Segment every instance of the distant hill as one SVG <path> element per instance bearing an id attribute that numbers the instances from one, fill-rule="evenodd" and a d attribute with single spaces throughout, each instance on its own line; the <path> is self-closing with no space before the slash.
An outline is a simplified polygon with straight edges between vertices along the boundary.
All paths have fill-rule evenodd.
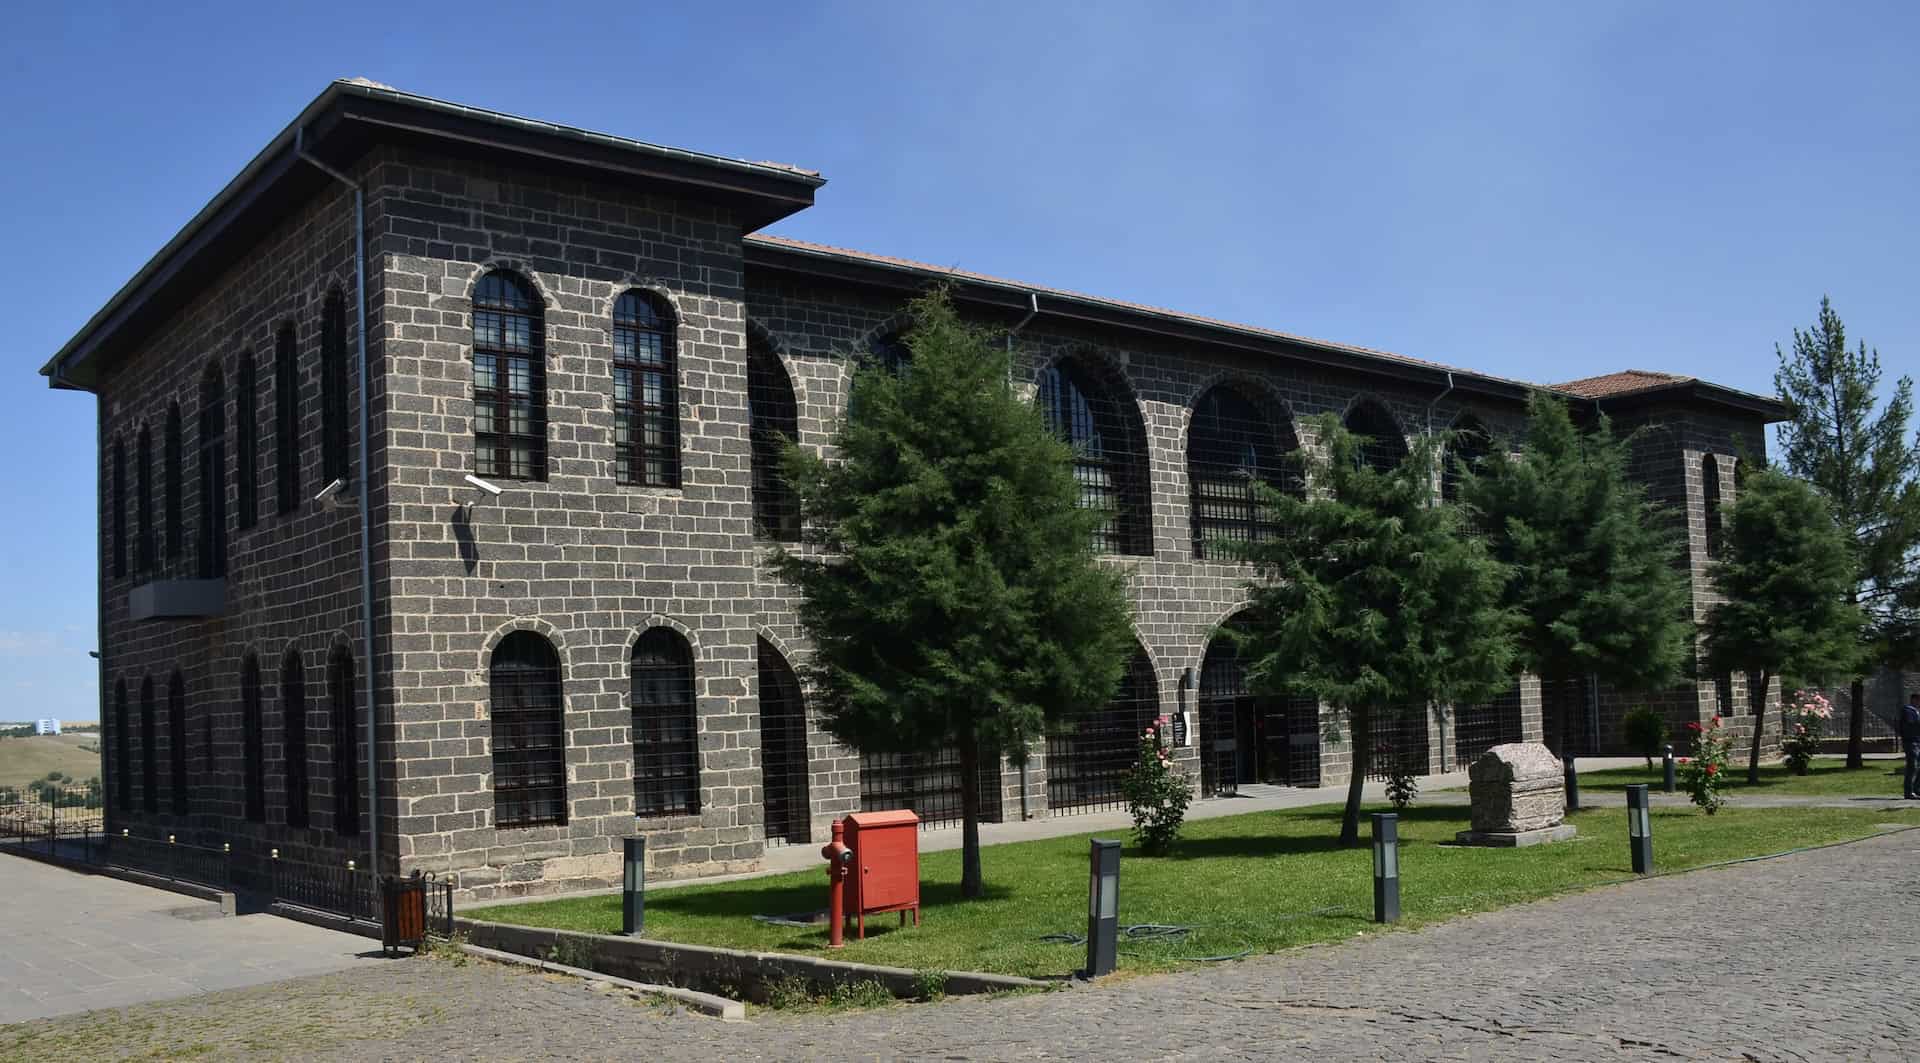
<path id="1" fill-rule="evenodd" d="M 79 783 L 102 773 L 98 732 L 60 735 L 0 738 L 0 785 L 19 786 L 55 771 L 65 772 Z"/>

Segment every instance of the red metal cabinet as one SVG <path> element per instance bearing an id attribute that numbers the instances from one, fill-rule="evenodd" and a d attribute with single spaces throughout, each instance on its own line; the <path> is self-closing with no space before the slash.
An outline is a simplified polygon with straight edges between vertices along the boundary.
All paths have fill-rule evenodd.
<path id="1" fill-rule="evenodd" d="M 853 851 L 853 866 L 843 887 L 847 918 L 858 918 L 860 938 L 864 938 L 865 915 L 899 911 L 904 926 L 908 910 L 912 912 L 915 927 L 919 925 L 920 885 L 918 858 L 919 819 L 910 809 L 852 814 L 846 817 L 845 843 Z"/>

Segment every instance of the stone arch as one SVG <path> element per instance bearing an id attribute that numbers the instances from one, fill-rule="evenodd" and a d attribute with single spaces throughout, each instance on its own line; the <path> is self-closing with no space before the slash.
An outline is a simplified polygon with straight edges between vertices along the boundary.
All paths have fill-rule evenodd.
<path id="1" fill-rule="evenodd" d="M 1081 483 L 1083 505 L 1108 514 L 1094 538 L 1100 553 L 1150 556 L 1154 550 L 1150 442 L 1138 396 L 1122 367 L 1095 351 L 1075 351 L 1053 358 L 1038 369 L 1035 400 L 1049 426 L 1076 450 L 1076 477 Z"/>
<path id="2" fill-rule="evenodd" d="M 496 256 L 479 263 L 466 264 L 470 272 L 466 279 L 462 296 L 467 305 L 467 314 L 471 317 L 471 306 L 477 286 L 484 277 L 495 272 L 506 272 L 525 280 L 535 291 L 542 302 L 542 314 L 550 312 L 560 306 L 559 294 L 553 290 L 548 280 L 520 259 L 502 256 Z M 470 321 L 465 325 L 470 328 Z"/>
<path id="3" fill-rule="evenodd" d="M 1201 737 L 1202 792 L 1211 795 L 1233 794 L 1245 783 L 1314 786 L 1319 785 L 1321 732 L 1318 701 L 1309 697 L 1256 692 L 1249 681 L 1248 662 L 1227 633 L 1247 617 L 1252 606 L 1243 604 L 1230 612 L 1211 632 L 1203 649 L 1194 696 Z"/>
<path id="4" fill-rule="evenodd" d="M 1275 530 L 1266 510 L 1255 497 L 1252 484 L 1255 479 L 1295 496 L 1305 494 L 1304 471 L 1291 465 L 1289 456 L 1300 449 L 1299 436 L 1284 404 L 1272 402 L 1266 390 L 1240 377 L 1226 377 L 1199 393 L 1184 414 L 1186 422 L 1183 455 L 1188 475 L 1193 552 L 1197 560 L 1209 557 L 1209 542 L 1246 543 L 1270 537 Z"/>
<path id="5" fill-rule="evenodd" d="M 483 678 L 488 671 L 494 651 L 507 636 L 518 631 L 533 631 L 543 636 L 553 647 L 559 658 L 564 691 L 566 677 L 570 673 L 569 647 L 562 631 L 541 617 L 533 616 L 514 617 L 495 626 L 484 639 L 479 654 L 478 669 Z"/>
<path id="6" fill-rule="evenodd" d="M 1370 393 L 1357 394 L 1341 417 L 1341 423 L 1354 435 L 1367 437 L 1360 450 L 1361 460 L 1381 473 L 1389 471 L 1409 453 L 1410 447 L 1404 426 L 1386 401 Z"/>

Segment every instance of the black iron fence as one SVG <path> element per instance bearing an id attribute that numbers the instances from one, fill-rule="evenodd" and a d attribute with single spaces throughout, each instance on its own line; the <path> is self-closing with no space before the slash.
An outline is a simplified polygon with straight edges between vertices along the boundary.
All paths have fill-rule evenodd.
<path id="1" fill-rule="evenodd" d="M 80 841 L 84 845 L 104 832 L 105 796 L 103 788 L 95 783 L 69 787 L 37 780 L 31 784 L 0 786 L 0 840 L 43 849 L 51 856 L 64 839 Z"/>
<path id="2" fill-rule="evenodd" d="M 176 834 L 158 838 L 137 836 L 125 829 L 118 833 L 105 835 L 87 857 L 92 862 L 220 890 L 231 890 L 235 884 L 235 860 L 230 843 L 208 846 L 182 842 Z"/>

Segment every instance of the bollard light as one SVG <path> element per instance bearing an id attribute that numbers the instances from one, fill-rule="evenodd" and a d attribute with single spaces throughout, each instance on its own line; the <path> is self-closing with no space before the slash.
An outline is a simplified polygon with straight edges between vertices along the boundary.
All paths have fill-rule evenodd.
<path id="1" fill-rule="evenodd" d="M 1111 973 L 1115 968 L 1117 960 L 1117 902 L 1121 841 L 1093 839 L 1090 846 L 1090 883 L 1087 944 L 1087 976 L 1091 978 Z"/>
<path id="2" fill-rule="evenodd" d="M 634 936 L 644 930 L 644 869 L 645 839 L 642 835 L 623 838 L 623 855 L 624 869 L 622 915 L 622 933 Z"/>
<path id="3" fill-rule="evenodd" d="M 1637 874 L 1650 874 L 1653 870 L 1648 786 L 1644 784 L 1627 785 L 1627 801 L 1632 862 L 1632 870 Z"/>
<path id="4" fill-rule="evenodd" d="M 1564 774 L 1565 802 L 1566 812 L 1580 811 L 1579 788 L 1578 779 L 1574 756 L 1568 754 L 1564 759 Z"/>
<path id="5" fill-rule="evenodd" d="M 1396 922 L 1400 915 L 1397 822 L 1397 815 L 1393 813 L 1376 813 L 1371 815 L 1373 844 L 1374 906 L 1376 922 L 1385 923 Z"/>
<path id="6" fill-rule="evenodd" d="M 1663 773 L 1663 788 L 1665 793 L 1674 793 L 1676 785 L 1676 765 L 1673 748 L 1670 743 L 1664 746 Z"/>

